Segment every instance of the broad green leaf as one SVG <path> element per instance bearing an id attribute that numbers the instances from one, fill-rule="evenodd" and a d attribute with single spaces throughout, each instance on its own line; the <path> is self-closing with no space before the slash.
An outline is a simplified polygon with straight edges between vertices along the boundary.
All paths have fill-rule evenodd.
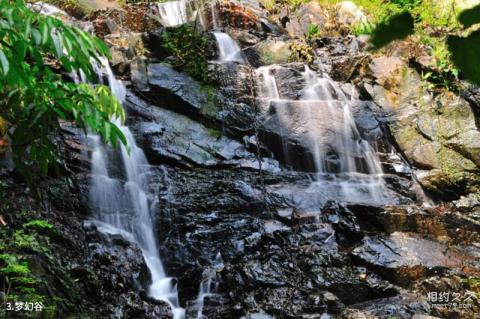
<path id="1" fill-rule="evenodd" d="M 11 134 L 15 164 L 24 177 L 30 180 L 29 168 L 46 174 L 52 163 L 56 163 L 55 148 L 50 139 L 52 131 L 59 129 L 58 119 L 74 120 L 78 127 L 100 133 L 106 141 L 115 144 L 120 141 L 126 145 L 126 140 L 121 131 L 110 119 L 116 117 L 124 119 L 124 110 L 107 87 L 101 87 L 97 90 L 89 84 L 77 84 L 65 81 L 56 69 L 52 68 L 53 64 L 60 64 L 68 72 L 75 70 L 84 72 L 88 78 L 93 78 L 93 69 L 90 61 L 100 56 L 108 56 L 108 49 L 104 42 L 74 27 L 66 25 L 60 20 L 53 17 L 46 17 L 30 11 L 22 0 L 0 0 L 0 38 L 3 42 L 0 46 L 0 81 L 3 85 L 0 89 L 4 105 L 9 105 L 6 109 L 2 107 L 2 118 L 13 124 L 8 128 Z"/>
<path id="2" fill-rule="evenodd" d="M 452 59 L 457 68 L 458 68 L 466 79 L 480 86 L 480 63 L 478 62 L 480 57 L 480 30 L 477 30 L 469 35 L 468 37 L 450 36 L 447 39 L 448 48 L 451 53 Z"/>
<path id="3" fill-rule="evenodd" d="M 6 76 L 8 73 L 10 68 L 10 64 L 3 50 L 0 50 L 0 63 L 2 67 L 3 73 Z"/>
<path id="4" fill-rule="evenodd" d="M 465 10 L 461 12 L 458 18 L 459 22 L 466 28 L 467 28 L 476 24 L 480 23 L 480 4 L 472 8 Z"/>
<path id="5" fill-rule="evenodd" d="M 385 21 L 378 24 L 373 32 L 370 42 L 375 50 L 381 48 L 395 40 L 403 39 L 410 35 L 414 33 L 414 19 L 409 12 L 402 12 L 404 13 L 397 14 L 389 18 Z"/>

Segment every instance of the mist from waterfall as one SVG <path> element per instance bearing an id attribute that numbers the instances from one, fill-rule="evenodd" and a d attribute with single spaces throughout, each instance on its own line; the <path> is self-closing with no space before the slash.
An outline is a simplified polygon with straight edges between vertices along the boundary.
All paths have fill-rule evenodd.
<path id="1" fill-rule="evenodd" d="M 92 163 L 92 182 L 90 192 L 90 200 L 98 220 L 97 224 L 100 231 L 110 234 L 119 234 L 129 241 L 136 242 L 141 249 L 151 274 L 152 283 L 149 289 L 149 295 L 155 299 L 167 302 L 172 308 L 175 319 L 184 318 L 184 311 L 179 305 L 177 290 L 174 279 L 166 276 L 159 254 L 159 250 L 154 232 L 155 228 L 152 219 L 152 214 L 148 191 L 148 177 L 150 173 L 149 165 L 144 153 L 136 144 L 133 134 L 127 126 L 122 125 L 118 119 L 114 121 L 126 138 L 128 146 L 121 145 L 120 150 L 115 150 L 103 143 L 98 135 L 89 136 L 93 142 Z M 106 59 L 102 59 L 102 67 L 95 67 L 101 82 L 105 73 L 108 78 L 108 83 L 112 92 L 120 102 L 124 101 L 126 93 L 125 87 L 122 82 L 116 79 Z M 122 171 L 117 167 L 120 164 Z M 121 163 L 117 162 L 121 158 Z"/>

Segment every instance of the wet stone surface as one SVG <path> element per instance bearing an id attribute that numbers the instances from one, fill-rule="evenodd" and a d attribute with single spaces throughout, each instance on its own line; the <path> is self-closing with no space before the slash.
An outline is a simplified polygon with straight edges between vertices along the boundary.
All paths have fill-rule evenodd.
<path id="1" fill-rule="evenodd" d="M 201 309 L 204 318 L 346 318 L 474 318 L 479 312 L 479 300 L 474 296 L 468 309 L 435 309 L 427 298 L 429 292 L 478 292 L 480 248 L 479 197 L 473 191 L 477 186 L 478 161 L 475 119 L 472 109 L 462 100 L 458 109 L 453 108 L 443 96 L 428 100 L 428 108 L 436 101 L 442 103 L 442 110 L 468 124 L 460 127 L 447 126 L 439 137 L 428 124 L 434 113 L 418 109 L 415 101 L 424 98 L 418 73 L 409 67 L 401 92 L 408 92 L 399 103 L 390 103 L 389 78 L 403 63 L 399 57 L 365 57 L 365 41 L 358 37 L 320 37 L 314 40 L 316 53 L 315 68 L 310 69 L 301 63 L 290 63 L 290 40 L 283 30 L 265 19 L 263 10 L 250 0 L 223 8 L 223 26 L 230 25 L 232 36 L 238 38 L 249 64 L 208 62 L 209 83 L 199 83 L 180 69 L 175 69 L 150 57 L 129 57 L 130 79 L 126 71 L 121 74 L 132 81 L 126 98 L 127 123 L 150 163 L 147 189 L 161 258 L 168 276 L 175 277 L 181 306 L 186 308 L 187 318 L 197 318 Z M 105 318 L 172 318 L 171 310 L 166 304 L 148 297 L 149 274 L 139 246 L 116 235 L 102 235 L 93 224 L 83 222 L 95 215 L 89 204 L 91 146 L 81 139 L 79 130 L 62 124 L 64 147 L 74 188 L 50 184 L 47 198 L 59 223 L 67 225 L 59 230 L 69 241 L 68 265 L 78 281 L 77 286 L 91 294 L 85 302 Z M 324 26 L 325 15 L 320 4 L 303 4 L 296 15 L 280 8 L 281 16 L 288 33 L 298 34 L 312 21 Z M 446 146 L 441 156 L 453 155 L 464 164 L 458 171 L 465 179 L 464 184 L 451 180 L 450 171 L 440 165 L 434 149 L 439 143 Z M 261 95 L 259 82 L 263 73 L 272 76 L 276 82 L 278 97 Z M 451 202 L 428 205 L 415 178 L 426 188 Z M 113 175 L 123 181 L 121 160 L 111 162 Z M 448 134 L 449 129 L 469 137 L 465 143 Z M 477 101 L 478 92 L 472 87 L 465 99 Z M 213 282 L 200 299 L 200 286 L 206 282 Z M 162 29 L 149 30 L 150 39 L 157 39 Z M 278 63 L 265 72 L 256 66 Z M 373 163 L 378 165 L 373 174 L 365 174 Z M 445 117 L 439 115 L 438 125 L 445 125 Z M 411 144 L 410 133 L 419 143 Z"/>

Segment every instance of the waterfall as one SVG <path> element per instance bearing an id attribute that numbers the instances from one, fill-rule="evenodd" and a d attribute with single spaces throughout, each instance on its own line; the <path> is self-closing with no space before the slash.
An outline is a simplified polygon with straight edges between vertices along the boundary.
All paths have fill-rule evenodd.
<path id="1" fill-rule="evenodd" d="M 390 200 L 389 191 L 384 184 L 381 163 L 374 149 L 367 141 L 362 138 L 354 119 L 350 107 L 358 95 L 353 87 L 348 93 L 336 82 L 325 75 L 321 77 L 307 67 L 302 75 L 304 86 L 300 93 L 300 97 L 296 100 L 285 98 L 281 95 L 282 88 L 278 86 L 275 73 L 280 66 L 273 65 L 257 68 L 258 94 L 264 114 L 274 113 L 278 120 L 278 134 L 281 139 L 281 156 L 286 165 L 294 168 L 312 162 L 315 179 L 306 189 L 296 187 L 281 190 L 283 195 L 292 196 L 308 205 L 315 206 L 321 205 L 322 200 L 334 199 L 357 202 L 381 202 Z M 310 159 L 300 158 L 303 163 L 299 164 L 298 149 L 294 148 L 289 138 L 292 134 L 309 151 Z"/>
<path id="2" fill-rule="evenodd" d="M 382 170 L 380 162 L 375 152 L 367 141 L 362 139 L 350 110 L 349 104 L 353 99 L 354 94 L 352 93 L 350 98 L 345 94 L 338 84 L 327 77 L 321 78 L 314 72 L 307 67 L 304 74 L 306 85 L 301 101 L 305 101 L 305 107 L 310 119 L 315 119 L 313 113 L 319 110 L 329 118 L 329 129 L 335 131 L 333 142 L 330 146 L 339 156 L 340 165 L 339 172 L 364 172 L 368 174 L 381 174 Z M 315 155 L 315 164 L 318 172 L 328 172 L 328 168 L 325 165 L 327 155 L 324 147 L 315 141 L 316 137 L 322 132 L 318 132 L 319 125 L 313 121 L 309 121 L 312 142 Z M 365 167 L 361 167 L 354 158 L 359 155 L 364 161 Z M 336 105 L 335 101 L 340 101 L 340 106 Z"/>
<path id="3" fill-rule="evenodd" d="M 203 279 L 202 279 L 196 304 L 197 312 L 196 319 L 207 319 L 203 314 L 204 302 L 206 297 L 210 297 L 215 296 L 217 291 L 219 282 L 217 272 L 221 272 L 224 267 L 224 263 L 221 255 L 219 251 L 216 256 L 213 262 L 211 267 L 205 269 L 202 274 Z"/>
<path id="4" fill-rule="evenodd" d="M 243 64 L 245 62 L 242 56 L 240 47 L 228 34 L 221 32 L 213 32 L 214 36 L 216 40 L 219 51 L 219 62 L 227 62 L 231 61 L 238 62 Z"/>
<path id="5" fill-rule="evenodd" d="M 197 314 L 196 319 L 204 319 L 203 311 L 204 303 L 205 298 L 214 295 L 213 292 L 215 289 L 215 287 L 211 288 L 216 284 L 215 281 L 216 274 L 214 270 L 207 268 L 202 275 L 204 278 L 200 284 L 199 294 L 197 300 Z"/>
<path id="6" fill-rule="evenodd" d="M 98 227 L 100 231 L 111 234 L 119 234 L 130 241 L 136 242 L 141 249 L 147 266 L 151 274 L 152 283 L 149 289 L 149 295 L 155 299 L 165 301 L 172 307 L 175 319 L 184 318 L 184 310 L 179 305 L 177 289 L 173 279 L 166 276 L 160 257 L 155 235 L 151 209 L 148 196 L 147 187 L 150 168 L 144 153 L 136 144 L 133 134 L 127 126 L 123 126 L 119 121 L 115 120 L 120 129 L 127 139 L 128 146 L 121 145 L 120 152 L 112 149 L 103 143 L 98 135 L 89 135 L 93 141 L 92 166 L 92 183 L 90 191 L 91 206 L 95 209 Z M 105 73 L 108 78 L 108 83 L 112 92 L 122 103 L 126 94 L 125 88 L 122 82 L 116 79 L 106 59 L 102 59 L 102 67 L 95 67 L 101 81 Z M 124 170 L 120 172 L 114 172 L 114 167 L 110 167 L 109 163 L 114 162 L 120 158 Z M 124 178 L 120 178 L 114 174 L 119 174 Z"/>
<path id="7" fill-rule="evenodd" d="M 187 11 L 189 0 L 176 0 L 178 1 L 173 1 L 159 2 L 158 4 L 159 14 L 163 25 L 168 27 L 180 25 L 188 22 L 188 11 Z"/>
<path id="8" fill-rule="evenodd" d="M 210 10 L 212 23 L 213 29 L 218 29 L 220 25 L 218 21 L 217 14 L 216 6 L 217 2 L 215 2 L 210 5 Z"/>

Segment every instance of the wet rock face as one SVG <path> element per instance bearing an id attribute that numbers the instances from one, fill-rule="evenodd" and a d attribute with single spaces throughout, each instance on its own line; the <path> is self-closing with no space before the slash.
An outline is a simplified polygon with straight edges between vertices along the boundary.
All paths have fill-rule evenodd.
<path id="1" fill-rule="evenodd" d="M 157 105 L 167 108 L 171 108 L 180 113 L 199 115 L 203 108 L 208 108 L 213 102 L 210 98 L 207 91 L 201 87 L 199 83 L 187 75 L 176 71 L 166 64 L 150 64 L 147 68 L 148 85 L 151 93 L 150 98 Z"/>
<path id="2" fill-rule="evenodd" d="M 430 240 L 457 245 L 469 245 L 480 240 L 479 234 L 480 226 L 477 221 L 471 219 L 464 215 L 459 211 L 468 212 L 475 209 L 475 199 L 471 202 L 466 197 L 458 201 L 457 207 L 445 206 L 440 206 L 435 208 L 423 209 L 413 206 L 395 206 L 383 208 L 379 207 L 376 208 L 362 205 L 348 205 L 349 209 L 353 212 L 362 226 L 364 228 L 374 232 L 380 230 L 389 234 L 396 232 L 407 232 L 419 234 Z"/>
<path id="3" fill-rule="evenodd" d="M 326 90 L 315 92 L 321 100 L 300 101 L 305 93 L 307 67 L 301 63 L 288 63 L 291 41 L 264 17 L 256 1 L 240 1 L 223 7 L 222 25 L 241 42 L 250 65 L 210 62 L 208 71 L 209 85 L 200 84 L 181 71 L 160 63 L 152 58 L 165 58 L 160 43 L 162 28 L 134 34 L 128 39 L 111 35 L 105 37 L 115 48 L 125 44 L 118 54 L 117 70 L 131 83 L 125 104 L 128 125 L 149 159 L 152 174 L 148 177 L 160 254 L 168 276 L 176 276 L 181 305 L 186 308 L 187 318 L 198 316 L 200 284 L 211 278 L 213 292 L 203 299 L 203 315 L 209 318 L 387 318 L 474 317 L 478 309 L 436 311 L 426 299 L 428 292 L 478 290 L 474 279 L 478 276 L 479 204 L 476 196 L 464 197 L 452 204 L 427 208 L 413 205 L 420 197 L 413 193 L 410 168 L 396 170 L 394 166 L 403 164 L 401 157 L 395 164 L 389 157 L 392 151 L 383 126 L 388 126 L 398 147 L 411 163 L 425 171 L 426 176 L 416 173 L 425 188 L 448 198 L 463 189 L 472 190 L 478 163 L 473 113 L 462 100 L 456 104 L 446 96 L 427 97 L 414 71 L 398 72 L 404 65 L 400 58 L 384 57 L 371 60 L 363 50 L 366 42 L 359 37 L 323 37 L 314 41 L 318 62 L 317 76 L 329 74 L 340 83 L 325 85 Z M 115 236 L 103 236 L 88 223 L 83 228 L 78 214 L 64 215 L 74 220 L 61 232 L 73 234 L 71 258 L 73 271 L 88 296 L 88 304 L 106 318 L 116 313 L 125 318 L 171 318 L 170 307 L 147 297 L 148 274 L 141 252 L 136 245 Z M 326 148 L 340 137 L 343 117 L 329 114 L 325 109 L 340 110 L 347 103 L 359 131 L 353 135 L 377 146 L 386 172 L 379 178 L 362 179 L 333 173 L 322 179 L 311 173 L 280 170 L 277 160 L 308 171 L 315 171 L 313 144 Z M 88 147 L 83 144 L 75 128 L 65 127 L 66 149 L 75 151 L 67 160 L 77 173 L 75 181 L 84 197 L 66 202 L 70 192 L 48 194 L 49 199 L 58 209 L 88 213 L 89 176 Z M 298 13 L 282 12 L 288 32 L 302 36 L 311 21 L 322 27 L 328 23 L 316 1 L 301 5 Z M 255 84 L 255 67 L 280 62 L 270 71 L 277 83 L 279 99 L 266 103 Z M 393 195 L 389 207 L 372 199 L 371 192 L 382 183 Z M 347 6 L 337 17 L 347 24 L 361 16 Z M 340 165 L 338 150 L 326 155 L 329 168 L 335 173 Z M 453 171 L 442 162 L 450 156 L 462 169 Z M 334 201 L 354 201 L 366 194 L 363 204 L 348 205 Z M 361 96 L 356 94 L 350 81 L 362 89 Z M 142 57 L 144 47 L 153 54 Z M 340 101 L 339 92 L 345 93 L 345 100 Z M 286 147 L 291 158 L 283 158 Z M 469 102 L 478 95 L 473 90 Z M 112 33 L 116 24 L 108 23 Z M 123 167 L 119 161 L 111 166 Z"/>
<path id="4" fill-rule="evenodd" d="M 133 122 L 130 126 L 138 136 L 137 141 L 143 148 L 151 163 L 157 164 L 162 163 L 168 163 L 182 167 L 200 166 L 207 167 L 213 167 L 222 165 L 236 167 L 250 167 L 254 168 L 258 166 L 258 160 L 255 153 L 248 150 L 246 145 L 223 135 L 218 129 L 207 127 L 183 115 L 165 109 L 153 107 L 135 95 L 128 93 L 126 102 L 126 106 L 130 112 L 139 116 L 129 121 Z M 264 160 L 269 162 L 275 167 L 274 161 Z"/>
<path id="5" fill-rule="evenodd" d="M 217 274 L 219 284 L 216 296 L 209 297 L 205 302 L 205 314 L 210 314 L 212 318 L 239 317 L 247 313 L 264 312 L 286 318 L 296 318 L 299 314 L 340 313 L 350 305 L 365 301 L 399 294 L 397 288 L 366 269 L 352 264 L 348 255 L 341 252 L 340 246 L 349 247 L 359 241 L 363 235 L 353 214 L 333 203 L 323 207 L 321 220 L 294 218 L 289 221 L 264 213 L 265 203 L 272 209 L 281 204 L 268 194 L 265 199 L 259 180 L 269 183 L 278 183 L 281 176 L 252 174 L 241 170 L 208 170 L 180 171 L 176 169 L 168 169 L 168 180 L 159 195 L 162 200 L 157 217 L 162 256 L 167 269 L 178 274 L 180 296 L 182 300 L 194 300 L 198 294 L 197 285 L 191 284 L 202 280 L 201 268 L 215 267 L 215 260 L 220 254 L 223 266 Z M 189 302 L 192 308 L 196 304 Z"/>
<path id="6" fill-rule="evenodd" d="M 88 181 L 81 179 L 82 173 L 70 176 L 71 180 L 64 178 L 44 180 L 38 185 L 44 199 L 40 205 L 25 185 L 19 181 L 13 181 L 10 176 L 1 174 L 6 192 L 0 205 L 2 218 L 7 224 L 3 226 L 0 234 L 2 241 L 2 253 L 14 254 L 23 260 L 28 261 L 29 275 L 39 283 L 35 285 L 35 291 L 44 298 L 44 305 L 53 308 L 48 314 L 54 318 L 65 318 L 70 317 L 89 318 L 93 315 L 99 318 L 170 318 L 172 314 L 169 306 L 164 303 L 150 300 L 145 292 L 150 276 L 141 251 L 136 244 L 125 241 L 123 238 L 101 234 L 90 222 L 84 222 L 89 213 L 82 207 L 81 193 L 88 192 Z M 30 233 L 37 243 L 25 247 L 23 251 L 5 251 L 3 247 L 11 240 L 4 239 L 5 231 L 15 231 L 23 228 L 22 224 L 34 220 L 40 220 L 53 226 L 52 230 L 32 229 Z M 1 282 L 6 278 L 0 275 Z M 14 318 L 24 318 L 18 315 Z"/>
<path id="7" fill-rule="evenodd" d="M 362 245 L 353 250 L 352 255 L 368 265 L 368 266 L 380 269 L 388 269 L 388 276 L 393 275 L 391 279 L 401 285 L 407 285 L 414 281 L 429 275 L 429 273 L 441 272 L 447 269 L 458 269 L 468 264 L 468 260 L 473 260 L 476 255 L 465 255 L 460 251 L 453 249 L 446 251 L 444 246 L 438 243 L 413 236 L 409 234 L 396 232 L 385 238 L 379 237 L 368 237 L 363 240 Z"/>
<path id="8" fill-rule="evenodd" d="M 139 316 L 152 317 L 165 317 L 172 316 L 171 310 L 169 305 L 165 303 L 152 300 L 146 296 L 145 288 L 149 285 L 150 279 L 150 275 L 144 260 L 143 254 L 137 245 L 127 241 L 120 236 L 111 236 L 100 234 L 93 226 L 86 223 L 84 226 L 87 230 L 90 251 L 87 260 L 97 275 L 94 282 L 88 282 L 90 274 L 86 274 L 87 277 L 81 280 L 87 282 L 86 292 L 103 300 L 113 300 L 118 299 L 115 311 L 120 312 L 127 317 Z M 83 269 L 79 268 L 74 270 L 82 276 Z M 142 291 L 141 295 L 132 290 Z"/>

